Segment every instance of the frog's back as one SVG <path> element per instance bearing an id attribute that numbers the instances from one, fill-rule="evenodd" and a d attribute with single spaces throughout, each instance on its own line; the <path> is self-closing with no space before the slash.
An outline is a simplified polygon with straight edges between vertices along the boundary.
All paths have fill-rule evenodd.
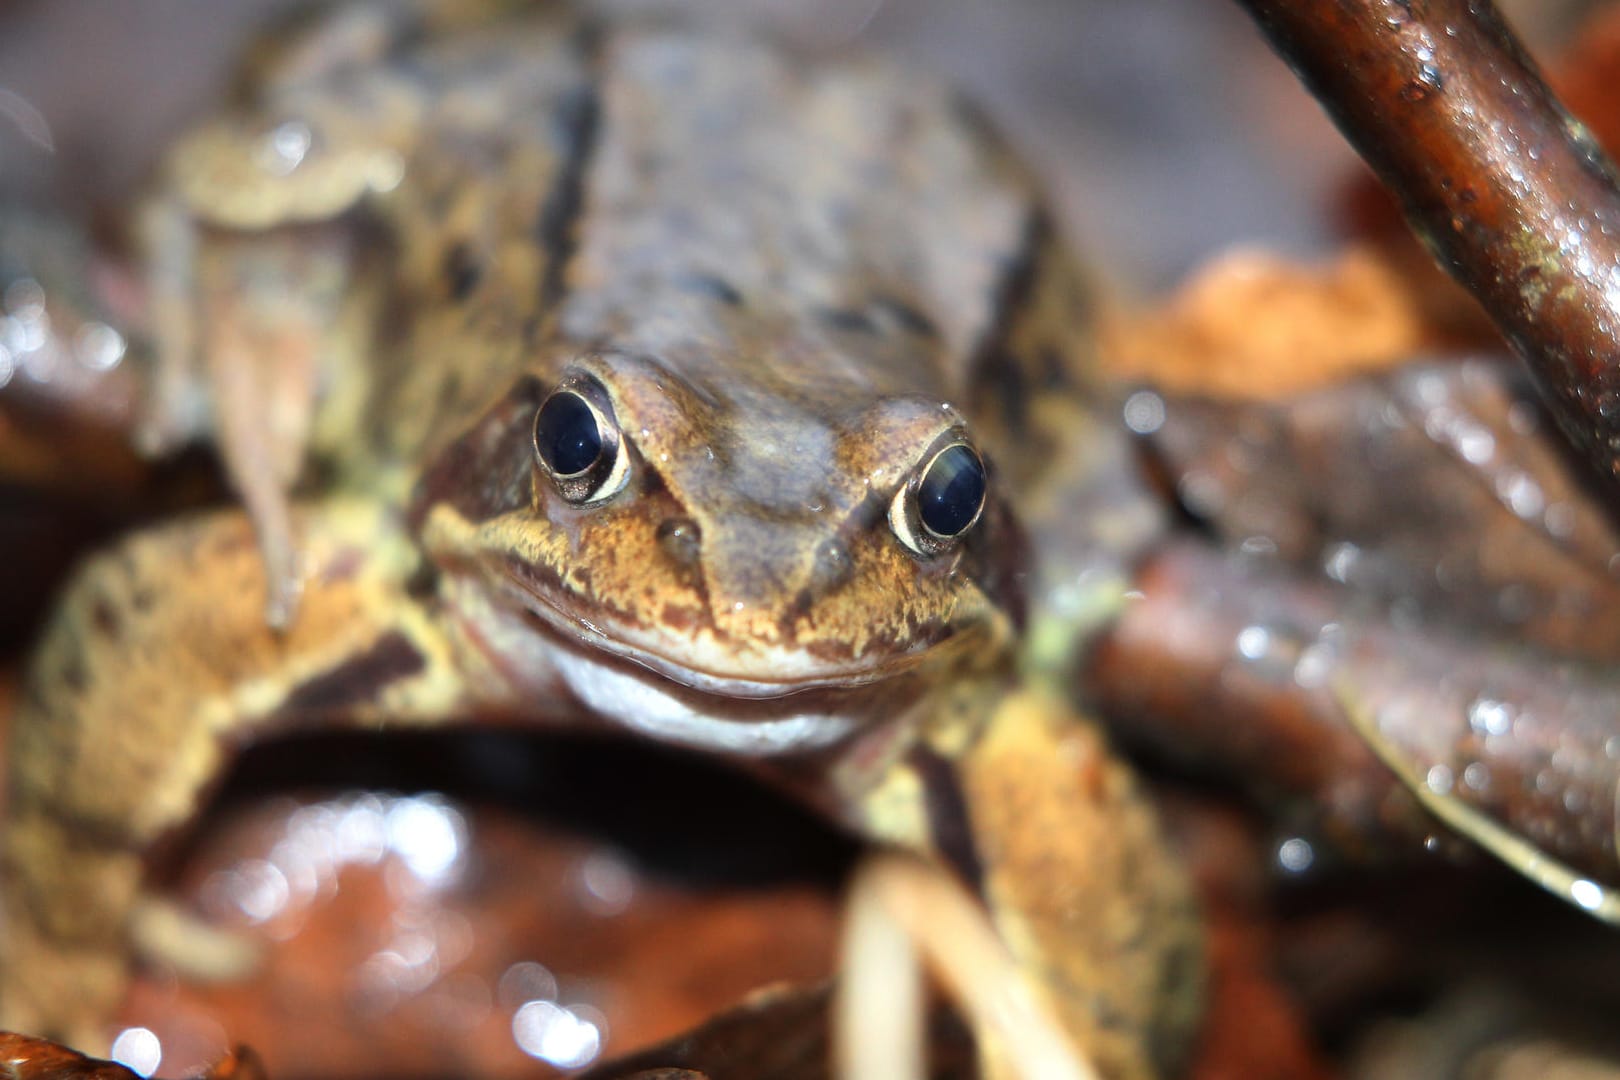
<path id="1" fill-rule="evenodd" d="M 336 65 L 270 83 L 253 119 L 268 143 L 291 123 L 309 131 L 308 149 L 282 177 L 258 178 L 258 189 L 281 186 L 305 199 L 324 185 L 307 179 L 328 167 L 326 211 L 350 201 L 366 227 L 366 279 L 379 297 L 376 337 L 357 373 L 335 381 L 321 443 L 341 456 L 360 422 L 383 457 L 407 464 L 428 459 L 525 371 L 544 379 L 581 350 L 604 347 L 658 358 L 703 391 L 842 413 L 877 396 L 915 394 L 956 402 L 974 418 L 983 395 L 989 429 L 1014 416 L 1031 372 L 1044 379 L 1069 366 L 1081 340 L 1069 313 L 1029 340 L 1035 277 L 1073 296 L 1028 179 L 940 85 L 863 56 L 827 62 L 792 56 L 749 36 L 646 25 L 589 26 L 550 15 L 410 40 L 360 65 Z M 217 186 L 238 203 L 265 205 L 256 187 L 228 178 Z M 1019 447 L 990 445 L 1004 463 Z"/>

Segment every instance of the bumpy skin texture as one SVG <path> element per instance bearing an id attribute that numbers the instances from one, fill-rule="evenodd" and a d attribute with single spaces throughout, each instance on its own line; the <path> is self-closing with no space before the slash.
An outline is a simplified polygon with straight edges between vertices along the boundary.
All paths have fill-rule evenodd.
<path id="1" fill-rule="evenodd" d="M 147 433 L 212 432 L 247 507 L 134 536 L 85 566 L 42 645 L 17 722 L 15 801 L 7 825 L 8 960 L 0 974 L 0 1022 L 95 1041 L 121 984 L 145 849 L 188 819 L 237 744 L 297 724 L 466 722 L 491 714 L 538 723 L 606 723 L 741 758 L 878 838 L 936 852 L 977 878 L 1021 960 L 1110 1075 L 1148 1075 L 1187 1029 L 1193 932 L 1184 882 L 1161 852 L 1149 814 L 1085 722 L 1039 693 L 1002 701 L 1022 677 L 1055 682 L 1090 609 L 1051 600 L 1045 584 L 1111 565 L 1156 524 L 1086 390 L 1082 292 L 1024 177 L 938 86 L 868 60 L 818 64 L 748 41 L 649 28 L 580 28 L 532 19 L 432 35 L 408 18 L 354 7 L 283 53 L 242 108 L 181 143 L 149 211 L 157 403 Z M 535 458 L 535 412 L 560 385 L 587 388 L 613 435 L 623 486 L 581 504 Z M 901 535 L 932 454 L 960 441 L 992 463 L 983 513 L 961 536 L 917 551 Z M 1020 634 L 1037 627 L 1043 647 L 1020 676 Z"/>

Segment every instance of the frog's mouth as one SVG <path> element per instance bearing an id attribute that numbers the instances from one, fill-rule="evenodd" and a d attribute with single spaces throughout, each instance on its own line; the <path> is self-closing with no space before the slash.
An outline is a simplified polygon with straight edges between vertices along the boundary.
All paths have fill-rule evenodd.
<path id="1" fill-rule="evenodd" d="M 623 628 L 571 612 L 539 589 L 518 580 L 519 597 L 528 616 L 562 645 L 632 664 L 683 689 L 722 699 L 767 700 L 827 691 L 852 691 L 899 678 L 947 652 L 955 653 L 954 639 L 978 635 L 954 635 L 950 643 L 937 643 L 909 651 L 840 662 L 823 660 L 804 650 L 788 648 L 757 649 L 746 668 L 732 667 L 725 661 L 735 662 L 737 654 L 720 643 L 711 649 L 717 656 L 703 657 L 695 647 L 690 658 L 677 658 L 655 643 L 636 639 L 652 636 L 633 628 Z"/>
<path id="2" fill-rule="evenodd" d="M 611 611 L 581 610 L 543 568 L 522 560 L 506 559 L 499 575 L 511 600 L 524 611 L 526 623 L 556 647 L 630 666 L 686 691 L 717 699 L 765 701 L 814 693 L 831 694 L 867 691 L 881 684 L 912 681 L 908 677 L 925 665 L 951 662 L 976 649 L 982 654 L 986 636 L 993 636 L 991 626 L 970 624 L 939 628 L 936 634 L 919 634 L 917 642 L 904 650 L 869 646 L 858 656 L 821 654 L 793 643 L 768 642 L 741 646 L 709 627 L 698 626 L 679 636 L 659 626 L 646 627 L 623 619 Z"/>

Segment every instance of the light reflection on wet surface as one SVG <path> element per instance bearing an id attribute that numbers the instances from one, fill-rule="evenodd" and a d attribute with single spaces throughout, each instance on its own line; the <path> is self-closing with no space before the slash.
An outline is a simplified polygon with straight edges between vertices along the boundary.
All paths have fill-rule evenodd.
<path id="1" fill-rule="evenodd" d="M 142 1076 L 149 1076 L 156 1072 L 162 1062 L 163 1054 L 161 1042 L 154 1032 L 144 1027 L 129 1027 L 120 1032 L 114 1040 L 110 1052 L 111 1059 L 119 1062 Z"/>
<path id="2" fill-rule="evenodd" d="M 273 1074 L 381 1074 L 438 1069 L 444 1075 L 530 1077 L 572 1070 L 689 1028 L 767 982 L 819 978 L 830 968 L 835 922 L 831 896 L 797 886 L 756 886 L 714 895 L 645 868 L 640 855 L 607 840 L 589 840 L 451 796 L 352 792 L 310 802 L 277 795 L 203 845 L 180 887 L 213 921 L 252 942 L 265 958 L 259 971 L 241 983 L 192 983 L 182 971 L 145 977 L 123 1018 L 161 1039 L 165 1074 L 179 1075 L 242 1040 L 266 1052 Z"/>
<path id="3" fill-rule="evenodd" d="M 438 796 L 388 797 L 368 794 L 305 807 L 291 814 L 283 837 L 272 847 L 268 859 L 244 859 L 229 869 L 215 874 L 205 886 L 205 900 L 217 915 L 230 911 L 253 923 L 267 923 L 286 915 L 296 915 L 317 898 L 335 892 L 338 874 L 347 866 L 371 866 L 392 855 L 408 873 L 388 879 L 404 893 L 452 885 L 463 868 L 467 826 L 459 810 Z"/>
<path id="4" fill-rule="evenodd" d="M 590 1063 L 598 1056 L 604 1040 L 604 1028 L 581 1012 L 544 1000 L 534 1000 L 525 1003 L 516 1010 L 511 1024 L 514 1041 L 527 1054 L 562 1069 L 580 1068 Z"/>

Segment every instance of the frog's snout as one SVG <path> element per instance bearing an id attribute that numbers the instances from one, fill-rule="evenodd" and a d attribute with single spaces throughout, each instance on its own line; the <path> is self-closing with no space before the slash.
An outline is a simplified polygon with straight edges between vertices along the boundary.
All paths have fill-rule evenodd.
<path id="1" fill-rule="evenodd" d="M 767 575 L 769 592 L 780 593 L 783 583 L 797 578 L 796 597 L 801 604 L 814 601 L 834 591 L 849 581 L 854 571 L 852 555 L 847 544 L 837 537 L 829 537 L 815 545 L 807 565 L 780 568 L 777 574 Z M 656 529 L 656 538 L 663 555 L 680 570 L 701 573 L 706 569 L 703 528 L 689 516 L 677 515 L 664 519 Z M 710 587 L 724 591 L 728 585 L 748 587 L 741 582 L 709 581 Z M 763 597 L 740 597 L 746 606 L 758 606 Z M 760 581 L 747 583 L 758 587 Z"/>

